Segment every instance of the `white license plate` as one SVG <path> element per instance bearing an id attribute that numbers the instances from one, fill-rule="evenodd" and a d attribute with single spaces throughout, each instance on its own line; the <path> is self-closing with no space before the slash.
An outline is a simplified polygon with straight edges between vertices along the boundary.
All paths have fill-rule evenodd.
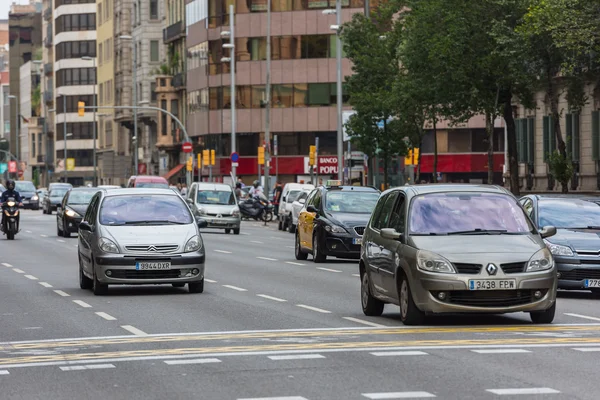
<path id="1" fill-rule="evenodd" d="M 221 225 L 225 225 L 229 222 L 223 220 L 215 219 L 212 221 L 214 224 Z"/>
<path id="2" fill-rule="evenodd" d="M 30 201 L 28 200 L 23 200 L 22 203 L 25 204 L 29 204 Z"/>
<path id="3" fill-rule="evenodd" d="M 585 287 L 588 288 L 599 288 L 600 286 L 600 279 L 585 279 L 584 284 Z"/>
<path id="4" fill-rule="evenodd" d="M 496 280 L 488 279 L 486 280 L 469 280 L 469 290 L 516 290 L 516 280 Z"/>
<path id="5" fill-rule="evenodd" d="M 171 269 L 171 263 L 169 262 L 136 262 L 136 270 L 167 270 Z"/>
<path id="6" fill-rule="evenodd" d="M 362 243 L 362 238 L 353 238 L 353 244 L 357 245 L 361 245 Z"/>

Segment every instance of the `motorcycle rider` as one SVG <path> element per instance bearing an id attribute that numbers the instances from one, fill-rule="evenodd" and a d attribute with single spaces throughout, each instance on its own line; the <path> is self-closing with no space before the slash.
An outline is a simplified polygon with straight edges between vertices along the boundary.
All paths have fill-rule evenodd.
<path id="1" fill-rule="evenodd" d="M 249 191 L 249 195 L 254 198 L 260 197 L 261 194 L 263 194 L 263 189 L 260 185 L 258 180 L 256 180 L 253 182 L 253 186 Z"/>
<path id="2" fill-rule="evenodd" d="M 6 181 L 6 190 L 2 194 L 0 198 L 0 209 L 8 200 L 11 196 L 18 203 L 19 207 L 23 206 L 21 197 L 18 191 L 15 190 L 15 184 L 14 180 L 10 179 Z M 2 211 L 2 218 L 0 226 L 0 230 L 4 231 L 5 215 Z M 20 216 L 17 216 L 17 231 L 19 224 L 20 220 Z"/>

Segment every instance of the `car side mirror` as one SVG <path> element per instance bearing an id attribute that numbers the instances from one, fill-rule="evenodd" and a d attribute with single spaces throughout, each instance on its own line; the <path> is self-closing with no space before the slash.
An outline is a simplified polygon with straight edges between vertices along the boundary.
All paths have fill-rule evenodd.
<path id="1" fill-rule="evenodd" d="M 383 238 L 393 240 L 398 240 L 402 241 L 403 239 L 403 234 L 396 231 L 395 229 L 391 228 L 383 228 L 380 233 Z"/>
<path id="2" fill-rule="evenodd" d="M 309 205 L 306 210 L 308 211 L 306 212 L 314 213 L 318 213 L 318 211 L 314 205 Z"/>
<path id="3" fill-rule="evenodd" d="M 303 199 L 299 199 L 298 202 L 301 204 L 305 204 L 306 200 L 307 199 L 301 198 Z"/>
<path id="4" fill-rule="evenodd" d="M 283 196 L 282 199 L 283 202 L 286 202 L 287 196 Z"/>
<path id="5" fill-rule="evenodd" d="M 185 198 L 185 200 L 188 204 L 193 205 L 194 203 L 193 199 L 189 197 Z"/>
<path id="6" fill-rule="evenodd" d="M 553 226 L 544 226 L 539 232 L 542 238 L 547 238 L 556 235 L 557 231 L 555 227 Z"/>
<path id="7" fill-rule="evenodd" d="M 82 230 L 90 232 L 92 231 L 92 226 L 86 221 L 82 221 L 79 225 L 79 229 Z"/>
<path id="8" fill-rule="evenodd" d="M 206 228 L 208 226 L 208 222 L 204 219 L 200 218 L 196 218 L 196 220 L 198 228 Z"/>

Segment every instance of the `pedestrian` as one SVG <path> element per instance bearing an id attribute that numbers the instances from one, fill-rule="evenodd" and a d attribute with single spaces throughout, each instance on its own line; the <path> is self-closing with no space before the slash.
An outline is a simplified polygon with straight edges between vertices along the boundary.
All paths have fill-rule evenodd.
<path id="1" fill-rule="evenodd" d="M 241 189 L 242 189 L 242 183 L 238 182 L 239 183 L 236 183 L 235 191 L 235 195 L 238 201 L 243 198 L 243 193 Z"/>
<path id="2" fill-rule="evenodd" d="M 178 191 L 181 195 L 182 190 L 182 186 L 181 183 L 177 183 L 178 184 L 176 186 Z"/>
<path id="3" fill-rule="evenodd" d="M 188 188 L 187 190 L 187 185 L 188 184 L 184 183 L 182 185 L 181 191 L 181 195 L 185 197 L 187 194 Z"/>
<path id="4" fill-rule="evenodd" d="M 278 212 L 280 203 L 280 199 L 282 194 L 282 189 L 283 191 L 282 185 L 280 181 L 278 181 L 273 191 L 273 198 L 274 212 L 275 216 L 278 216 Z"/>
<path id="5" fill-rule="evenodd" d="M 245 186 L 245 184 L 244 184 L 242 179 L 240 178 L 238 178 L 237 182 L 241 185 L 240 188 L 244 188 Z"/>

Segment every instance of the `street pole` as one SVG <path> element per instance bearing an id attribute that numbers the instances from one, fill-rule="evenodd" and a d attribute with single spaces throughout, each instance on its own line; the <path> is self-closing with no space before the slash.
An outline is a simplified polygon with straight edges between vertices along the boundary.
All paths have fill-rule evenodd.
<path id="1" fill-rule="evenodd" d="M 336 97 L 337 103 L 337 146 L 338 168 L 338 179 L 343 180 L 343 143 L 342 120 L 342 47 L 340 34 L 341 24 L 341 0 L 336 0 L 336 24 L 338 28 L 336 35 L 336 47 L 337 69 L 337 93 Z"/>
<path id="2" fill-rule="evenodd" d="M 63 126 L 64 151 L 64 169 L 63 173 L 64 177 L 64 182 L 67 183 L 67 118 L 66 111 L 67 113 L 66 100 L 66 94 L 63 93 L 63 117 L 64 121 Z"/>
<path id="3" fill-rule="evenodd" d="M 231 86 L 230 90 L 231 106 L 231 152 L 232 154 L 236 152 L 236 92 L 236 65 L 235 36 L 234 11 L 234 5 L 230 4 L 229 8 L 230 28 L 230 43 L 231 47 L 230 54 Z M 237 168 L 232 161 L 232 168 L 231 170 L 233 178 L 232 185 L 235 185 Z"/>
<path id="4" fill-rule="evenodd" d="M 132 73 L 133 85 L 133 105 L 137 107 L 137 47 L 136 43 L 134 39 L 132 39 L 133 59 L 133 69 Z M 138 143 L 137 120 L 137 108 L 133 109 L 134 128 L 134 132 L 133 143 L 134 147 L 133 151 L 134 159 L 134 175 L 138 175 Z M 189 180 L 189 178 L 185 180 Z"/>
<path id="5" fill-rule="evenodd" d="M 265 187 L 265 195 L 269 198 L 269 177 L 270 173 L 269 169 L 270 165 L 270 124 L 271 92 L 271 12 L 272 0 L 267 0 L 267 27 L 266 50 L 266 99 L 265 122 L 265 142 L 266 146 L 265 151 L 265 163 L 264 167 Z"/>
<path id="6" fill-rule="evenodd" d="M 97 185 L 97 128 L 96 111 L 96 107 L 93 111 L 93 182 L 92 184 L 95 188 Z M 98 104 L 96 103 L 97 87 L 97 77 L 96 64 L 96 60 L 97 59 L 93 58 L 93 65 L 95 76 L 95 80 L 93 94 L 93 105 L 94 107 Z"/>

